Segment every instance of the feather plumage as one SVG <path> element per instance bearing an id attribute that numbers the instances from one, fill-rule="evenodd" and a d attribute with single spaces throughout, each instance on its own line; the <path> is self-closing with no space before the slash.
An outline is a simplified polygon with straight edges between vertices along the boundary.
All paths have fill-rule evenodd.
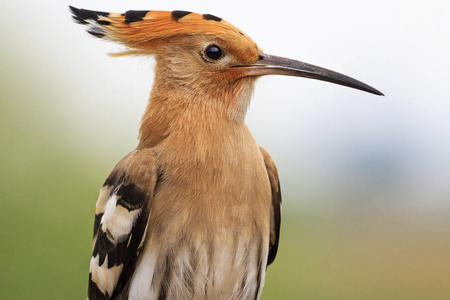
<path id="1" fill-rule="evenodd" d="M 107 299 L 118 294 L 127 283 L 134 270 L 136 259 L 139 253 L 141 244 L 145 237 L 145 231 L 149 215 L 149 202 L 152 198 L 157 176 L 155 158 L 151 150 L 135 150 L 123 158 L 115 167 L 104 183 L 96 207 L 96 215 L 94 227 L 93 252 L 90 265 L 89 286 L 89 299 Z"/>
<path id="2" fill-rule="evenodd" d="M 272 194 L 272 204 L 271 213 L 270 230 L 269 249 L 269 253 L 268 257 L 267 266 L 271 264 L 274 260 L 276 256 L 278 248 L 280 232 L 281 218 L 281 206 L 282 202 L 280 185 L 277 168 L 275 163 L 273 159 L 270 155 L 264 148 L 260 147 L 261 152 L 264 158 L 264 162 L 267 169 L 267 171 L 270 182 Z"/>
<path id="3" fill-rule="evenodd" d="M 156 60 L 155 79 L 150 101 L 142 120 L 138 148 L 128 155 L 114 168 L 100 192 L 94 225 L 93 256 L 91 260 L 89 291 L 89 299 L 258 299 L 261 294 L 267 267 L 274 260 L 278 245 L 281 202 L 277 171 L 269 154 L 259 147 L 243 120 L 253 91 L 254 78 L 245 78 L 245 71 L 233 67 L 253 63 L 260 58 L 258 46 L 244 33 L 220 18 L 209 14 L 198 14 L 185 11 L 129 11 L 123 14 L 92 11 L 71 8 L 75 20 L 88 27 L 88 32 L 97 37 L 121 43 L 128 48 L 128 53 L 154 55 Z M 205 49 L 212 45 L 222 48 L 225 58 L 222 64 L 215 64 Z"/>

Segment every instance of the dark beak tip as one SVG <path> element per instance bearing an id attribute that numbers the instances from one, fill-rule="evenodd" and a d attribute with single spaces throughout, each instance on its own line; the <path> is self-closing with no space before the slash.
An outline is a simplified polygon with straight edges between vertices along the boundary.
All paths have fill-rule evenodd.
<path id="1" fill-rule="evenodd" d="M 372 88 L 374 90 L 368 90 L 366 91 L 375 95 L 382 96 L 384 97 L 385 95 L 383 93 L 376 89 Z"/>

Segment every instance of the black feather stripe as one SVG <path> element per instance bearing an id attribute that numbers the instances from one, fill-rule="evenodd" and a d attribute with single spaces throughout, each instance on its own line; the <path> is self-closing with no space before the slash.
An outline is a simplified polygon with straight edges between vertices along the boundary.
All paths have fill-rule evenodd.
<path id="1" fill-rule="evenodd" d="M 276 186 L 272 186 L 272 202 L 273 218 L 271 221 L 272 225 L 275 235 L 274 237 L 271 233 L 269 244 L 269 253 L 267 261 L 267 267 L 274 261 L 277 254 L 278 247 L 280 234 L 281 220 L 281 205 L 282 201 L 281 192 L 281 188 L 279 179 L 278 178 Z"/>
<path id="2" fill-rule="evenodd" d="M 192 12 L 187 11 L 175 10 L 176 11 L 172 11 L 171 16 L 173 20 L 177 21 L 182 18 L 186 16 L 187 15 L 191 14 Z"/>
<path id="3" fill-rule="evenodd" d="M 95 215 L 94 226 L 94 237 L 95 235 L 98 231 L 102 217 L 103 217 L 103 213 L 99 213 L 101 214 L 97 214 Z"/>
<path id="4" fill-rule="evenodd" d="M 69 6 L 70 9 L 73 15 L 73 19 L 78 23 L 83 24 L 87 24 L 89 23 L 85 20 L 93 20 L 102 25 L 108 25 L 111 23 L 107 21 L 98 21 L 98 17 L 101 16 L 105 16 L 105 17 L 109 15 L 109 13 L 107 12 L 94 11 L 90 10 L 79 9 L 72 6 Z"/>
<path id="5" fill-rule="evenodd" d="M 222 20 L 223 19 L 216 16 L 209 14 L 203 14 L 203 18 L 206 20 L 216 21 L 217 22 L 221 22 Z"/>
<path id="6" fill-rule="evenodd" d="M 129 211 L 141 208 L 147 196 L 135 183 L 131 183 L 127 185 L 121 185 L 115 194 L 118 196 L 117 204 L 115 205 L 120 205 L 124 207 Z"/>
<path id="7" fill-rule="evenodd" d="M 88 299 L 91 300 L 104 300 L 109 299 L 109 297 L 108 293 L 104 294 L 99 290 L 97 285 L 96 283 L 92 281 L 92 275 L 93 274 L 89 273 L 89 277 L 88 294 Z"/>
<path id="8" fill-rule="evenodd" d="M 105 34 L 103 31 L 93 30 L 87 30 L 88 33 L 98 38 L 102 38 L 106 35 Z"/>
<path id="9" fill-rule="evenodd" d="M 125 255 L 127 248 L 129 238 L 124 241 L 120 243 L 118 243 L 114 249 L 108 253 L 107 252 L 108 260 L 108 268 L 113 268 L 111 267 L 119 266 L 123 264 L 126 256 Z"/>
<path id="10" fill-rule="evenodd" d="M 150 10 L 134 11 L 136 10 L 129 10 L 124 14 L 125 16 L 125 23 L 128 24 L 135 22 L 141 21 Z"/>
<path id="11" fill-rule="evenodd" d="M 111 252 L 114 248 L 114 244 L 108 239 L 107 235 L 108 234 L 103 231 L 101 227 L 100 227 L 98 231 L 97 238 L 94 246 L 93 253 L 93 257 L 99 256 L 99 267 L 103 264 L 105 259 L 109 252 Z"/>

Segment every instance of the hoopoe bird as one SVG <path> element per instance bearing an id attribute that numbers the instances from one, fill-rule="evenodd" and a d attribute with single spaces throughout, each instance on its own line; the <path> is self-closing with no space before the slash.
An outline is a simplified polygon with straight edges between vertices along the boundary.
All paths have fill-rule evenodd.
<path id="1" fill-rule="evenodd" d="M 357 80 L 323 68 L 297 61 L 266 54 L 245 33 L 218 17 L 208 14 L 198 14 L 185 11 L 128 11 L 122 14 L 84 10 L 70 7 L 75 21 L 87 26 L 87 32 L 96 37 L 122 44 L 128 49 L 116 55 L 151 55 L 156 60 L 155 77 L 148 106 L 142 118 L 138 146 L 115 166 L 102 187 L 96 206 L 92 255 L 89 272 L 88 299 L 259 299 L 265 279 L 267 267 L 274 261 L 279 243 L 281 208 L 281 195 L 276 165 L 267 151 L 258 145 L 244 122 L 256 79 L 260 76 L 274 74 L 304 77 L 328 81 L 382 96 L 379 91 Z"/>

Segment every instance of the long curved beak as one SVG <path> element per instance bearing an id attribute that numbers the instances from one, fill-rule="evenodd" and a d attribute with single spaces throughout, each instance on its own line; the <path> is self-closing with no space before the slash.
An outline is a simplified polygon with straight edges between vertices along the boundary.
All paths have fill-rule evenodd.
<path id="1" fill-rule="evenodd" d="M 377 95 L 385 96 L 384 94 L 372 87 L 362 82 L 342 74 L 317 66 L 294 60 L 276 56 L 260 53 L 260 58 L 255 64 L 244 66 L 237 66 L 235 67 L 247 69 L 246 76 L 280 75 L 303 77 L 325 81 L 357 89 Z"/>

